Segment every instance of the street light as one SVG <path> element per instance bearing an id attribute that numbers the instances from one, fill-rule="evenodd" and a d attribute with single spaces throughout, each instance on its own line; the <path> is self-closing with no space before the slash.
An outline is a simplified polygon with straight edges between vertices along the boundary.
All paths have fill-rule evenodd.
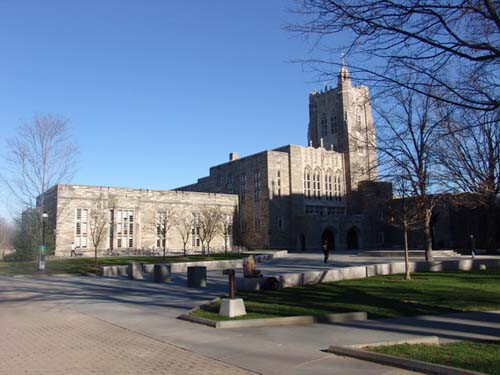
<path id="1" fill-rule="evenodd" d="M 46 238 L 46 223 L 48 218 L 48 214 L 44 211 L 41 216 L 42 216 L 42 243 L 40 247 L 40 254 L 39 258 L 38 271 L 42 272 L 45 271 L 45 259 L 46 241 L 45 236 Z"/>

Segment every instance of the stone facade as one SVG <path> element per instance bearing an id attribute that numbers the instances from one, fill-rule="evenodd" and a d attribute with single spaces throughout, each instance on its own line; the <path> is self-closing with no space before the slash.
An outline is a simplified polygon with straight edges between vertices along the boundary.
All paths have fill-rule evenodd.
<path id="1" fill-rule="evenodd" d="M 322 147 L 343 153 L 346 159 L 345 172 L 348 183 L 346 191 L 356 190 L 359 181 L 370 180 L 376 180 L 378 176 L 377 169 L 377 160 L 374 122 L 372 117 L 369 90 L 367 86 L 353 86 L 348 72 L 345 66 L 341 67 L 338 78 L 338 86 L 334 88 L 325 87 L 324 91 L 311 93 L 309 97 L 309 112 L 310 120 L 308 130 L 308 143 L 314 147 Z"/>
<path id="2" fill-rule="evenodd" d="M 233 222 L 237 216 L 238 204 L 238 197 L 234 195 L 121 188 L 79 185 L 56 185 L 39 198 L 39 203 L 43 199 L 51 220 L 48 227 L 55 232 L 55 256 L 70 256 L 72 244 L 75 244 L 75 251 L 84 255 L 94 255 L 94 243 L 91 232 L 98 220 L 94 213 L 100 212 L 105 219 L 103 223 L 104 232 L 98 245 L 98 253 L 102 254 L 111 251 L 120 253 L 138 249 L 161 251 L 165 245 L 168 249 L 183 249 L 183 243 L 178 230 L 173 226 L 167 231 L 165 244 L 163 241 L 165 232 L 158 230 L 158 225 L 162 225 L 161 213 L 168 212 L 172 213 L 171 220 L 180 215 L 198 215 L 203 209 L 216 207 L 225 215 L 226 225 L 234 226 Z M 223 249 L 232 247 L 232 236 L 221 231 L 210 244 L 211 249 Z M 192 234 L 187 244 L 188 250 L 201 250 L 201 245 Z"/>
<path id="3" fill-rule="evenodd" d="M 56 232 L 56 255 L 68 255 L 73 242 L 82 250 L 83 244 L 77 234 L 83 224 L 82 217 L 89 214 L 99 202 L 110 214 L 106 237 L 99 246 L 100 251 L 121 249 L 155 249 L 162 247 L 156 232 L 156 221 L 159 213 L 171 208 L 178 213 L 195 214 L 203 206 L 222 207 L 233 222 L 234 243 L 253 249 L 266 248 L 295 250 L 317 250 L 325 246 L 330 249 L 371 247 L 382 245 L 384 240 L 382 219 L 380 213 L 383 202 L 391 196 L 391 185 L 377 180 L 377 161 L 375 149 L 375 135 L 368 88 L 364 86 L 353 86 L 347 69 L 343 66 L 339 72 L 338 87 L 312 93 L 309 97 L 309 113 L 308 146 L 289 145 L 240 158 L 237 153 L 231 153 L 228 162 L 210 168 L 209 176 L 198 179 L 197 183 L 170 191 L 159 191 L 71 185 L 58 185 L 45 194 L 45 206 L 58 215 L 52 215 L 52 226 Z M 182 243 L 173 228 L 167 237 L 168 248 L 182 248 Z M 214 242 L 213 247 L 227 247 L 227 236 L 219 237 Z M 191 240 L 190 248 L 199 248 L 195 240 Z M 87 238 L 86 251 L 92 248 Z M 130 239 L 130 227 L 134 233 Z M 123 232 L 128 224 L 127 234 Z"/>
<path id="4" fill-rule="evenodd" d="M 194 184 L 177 189 L 181 191 L 190 191 L 238 194 L 240 205 L 239 229 L 237 240 L 240 244 L 250 248 L 285 248 L 291 250 L 318 250 L 325 245 L 330 249 L 370 247 L 382 245 L 384 226 L 379 213 L 384 202 L 393 193 L 390 184 L 377 181 L 377 161 L 375 149 L 375 131 L 372 117 L 368 88 L 364 86 L 353 86 L 346 68 L 342 67 L 339 74 L 338 87 L 312 93 L 309 98 L 309 114 L 308 147 L 289 145 L 242 158 L 231 152 L 229 162 L 210 168 L 209 176 L 201 178 Z"/>

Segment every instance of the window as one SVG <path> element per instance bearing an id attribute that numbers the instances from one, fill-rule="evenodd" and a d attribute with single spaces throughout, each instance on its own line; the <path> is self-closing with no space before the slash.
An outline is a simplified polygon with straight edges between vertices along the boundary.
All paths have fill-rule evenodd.
<path id="1" fill-rule="evenodd" d="M 338 129 L 336 116 L 337 115 L 333 114 L 332 115 L 330 118 L 330 130 L 332 134 L 337 133 Z"/>
<path id="2" fill-rule="evenodd" d="M 240 199 L 242 203 L 245 199 L 246 193 L 246 183 L 247 185 L 246 178 L 246 174 L 242 174 L 241 176 L 240 174 Z"/>
<path id="3" fill-rule="evenodd" d="M 334 178 L 334 194 L 335 200 L 340 201 L 342 198 L 341 177 L 341 175 L 340 171 L 337 171 Z"/>
<path id="4" fill-rule="evenodd" d="M 327 119 L 326 114 L 323 114 L 321 120 L 321 133 L 322 137 L 326 137 L 327 135 Z"/>
<path id="5" fill-rule="evenodd" d="M 319 199 L 321 198 L 321 187 L 320 189 L 321 183 L 321 172 L 319 169 L 315 169 L 313 176 L 313 198 L 318 200 Z"/>
<path id="6" fill-rule="evenodd" d="M 246 221 L 242 219 L 240 223 L 240 229 L 241 233 L 245 233 L 247 229 L 246 222 Z"/>
<path id="7" fill-rule="evenodd" d="M 75 232 L 75 241 L 74 239 L 75 248 L 79 249 L 83 249 L 87 248 L 87 238 L 88 216 L 88 209 L 78 208 L 76 209 Z"/>
<path id="8" fill-rule="evenodd" d="M 134 210 L 117 210 L 116 215 L 116 224 L 117 246 L 119 248 L 130 248 L 134 247 Z"/>
<path id="9" fill-rule="evenodd" d="M 231 215 L 225 215 L 224 218 L 224 239 L 225 249 L 232 246 L 232 223 L 233 219 Z"/>
<path id="10" fill-rule="evenodd" d="M 278 199 L 281 198 L 281 172 L 278 168 L 277 175 L 276 183 L 277 193 L 277 197 Z"/>
<path id="11" fill-rule="evenodd" d="M 257 201 L 260 199 L 260 171 L 258 170 L 257 169 L 254 173 L 254 200 Z"/>
<path id="12" fill-rule="evenodd" d="M 362 130 L 362 115 L 364 111 L 362 106 L 357 106 L 356 109 L 356 130 L 359 132 L 363 131 Z"/>
<path id="13" fill-rule="evenodd" d="M 333 180 L 332 172 L 330 169 L 325 175 L 325 195 L 327 200 L 333 200 L 333 187 L 332 178 Z"/>
<path id="14" fill-rule="evenodd" d="M 167 224 L 166 220 L 168 219 L 167 214 L 167 212 L 163 211 L 157 211 L 156 214 L 156 247 L 159 248 L 165 249 L 166 248 Z"/>
<path id="15" fill-rule="evenodd" d="M 114 211 L 115 210 L 111 209 L 109 211 L 109 247 L 112 251 L 114 247 Z"/>
<path id="16" fill-rule="evenodd" d="M 200 234 L 199 216 L 197 214 L 193 214 L 193 224 L 191 232 L 192 234 L 192 246 L 194 247 L 198 247 L 201 245 Z"/>
<path id="17" fill-rule="evenodd" d="M 259 218 L 255 218 L 254 223 L 255 232 L 260 232 L 260 220 Z"/>
<path id="18" fill-rule="evenodd" d="M 307 206 L 306 205 L 305 210 L 306 215 L 316 215 L 323 216 L 324 214 L 324 212 L 323 207 L 319 206 Z"/>
<path id="19" fill-rule="evenodd" d="M 304 172 L 304 196 L 307 198 L 311 198 L 311 171 L 307 166 Z"/>
<path id="20" fill-rule="evenodd" d="M 230 173 L 227 178 L 227 185 L 226 190 L 227 188 L 227 193 L 232 194 L 233 194 L 234 190 L 234 182 L 233 175 Z"/>

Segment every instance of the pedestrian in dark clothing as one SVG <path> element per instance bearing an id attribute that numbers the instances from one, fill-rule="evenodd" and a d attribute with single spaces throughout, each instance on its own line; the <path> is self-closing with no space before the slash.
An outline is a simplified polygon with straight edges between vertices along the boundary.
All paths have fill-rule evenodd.
<path id="1" fill-rule="evenodd" d="M 328 260 L 329 256 L 329 251 L 328 247 L 326 243 L 324 243 L 322 247 L 322 248 L 324 255 L 324 263 L 326 264 Z"/>
<path id="2" fill-rule="evenodd" d="M 471 253 L 472 260 L 473 259 L 474 259 L 476 254 L 474 253 L 476 252 L 475 245 L 475 240 L 473 234 L 471 234 L 469 240 L 469 245 Z"/>

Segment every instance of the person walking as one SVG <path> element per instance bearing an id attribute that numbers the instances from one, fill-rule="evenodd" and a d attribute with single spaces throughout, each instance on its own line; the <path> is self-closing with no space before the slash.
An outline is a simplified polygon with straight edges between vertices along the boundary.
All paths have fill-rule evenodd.
<path id="1" fill-rule="evenodd" d="M 326 241 L 324 244 L 323 242 L 322 248 L 324 256 L 324 263 L 326 264 L 328 261 L 329 255 L 329 251 Z"/>
<path id="2" fill-rule="evenodd" d="M 475 244 L 475 240 L 473 234 L 470 234 L 469 242 L 470 252 L 471 250 L 471 255 L 472 259 L 474 259 L 476 254 Z"/>
<path id="3" fill-rule="evenodd" d="M 75 248 L 75 244 L 73 242 L 71 245 L 71 257 L 76 256 Z"/>

